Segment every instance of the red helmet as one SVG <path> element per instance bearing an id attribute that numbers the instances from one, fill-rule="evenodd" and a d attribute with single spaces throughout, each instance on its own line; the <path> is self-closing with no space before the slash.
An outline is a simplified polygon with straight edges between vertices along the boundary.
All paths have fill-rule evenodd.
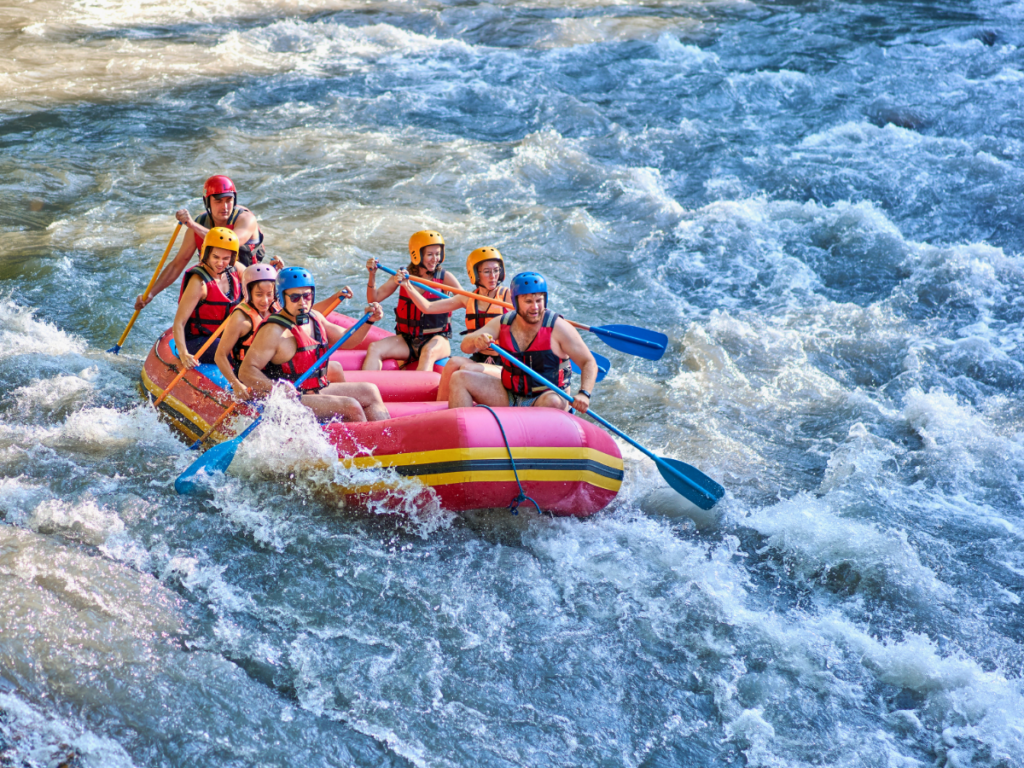
<path id="1" fill-rule="evenodd" d="M 204 184 L 204 193 L 203 198 L 205 206 L 209 211 L 210 205 L 209 201 L 211 196 L 217 196 L 229 194 L 233 194 L 233 204 L 237 204 L 237 191 L 232 181 L 227 176 L 221 175 L 210 176 Z"/>

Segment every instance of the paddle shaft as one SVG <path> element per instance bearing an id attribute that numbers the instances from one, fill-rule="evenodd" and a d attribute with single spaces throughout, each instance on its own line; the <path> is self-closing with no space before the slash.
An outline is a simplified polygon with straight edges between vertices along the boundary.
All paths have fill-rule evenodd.
<path id="1" fill-rule="evenodd" d="M 493 298 L 456 288 L 424 278 L 417 278 L 410 281 L 419 288 L 440 298 L 447 298 L 433 289 L 441 289 L 455 294 L 498 305 L 510 310 L 515 308 L 512 304 Z M 617 339 L 653 349 L 661 349 L 660 345 L 646 340 L 627 336 L 614 331 L 597 328 L 575 321 L 567 320 L 570 324 L 579 329 L 590 331 L 598 335 Z M 395 271 L 378 264 L 378 267 L 387 273 L 395 275 Z"/>
<path id="2" fill-rule="evenodd" d="M 235 409 L 240 403 L 240 401 L 236 401 L 227 408 L 222 413 L 200 438 L 193 443 L 190 447 L 191 450 L 200 446 L 212 433 Z M 325 315 L 330 314 L 342 301 L 342 297 L 337 297 L 326 309 Z M 178 379 L 175 379 L 171 386 L 177 383 Z M 205 345 L 199 354 L 200 356 L 205 349 Z M 157 405 L 162 401 L 162 397 L 156 404 Z M 166 395 L 170 388 L 163 393 Z"/>
<path id="3" fill-rule="evenodd" d="M 204 433 L 201 437 L 196 440 L 193 444 L 189 446 L 189 450 L 193 450 L 201 446 L 220 425 L 239 405 L 241 401 L 236 401 L 223 411 L 221 415 L 216 419 Z"/>
<path id="4" fill-rule="evenodd" d="M 229 315 L 193 356 L 199 360 L 216 339 L 222 334 L 230 317 L 230 313 Z M 176 376 L 164 391 L 154 402 L 154 408 L 158 407 L 190 369 L 182 362 L 183 369 Z M 179 349 L 179 359 L 183 351 Z"/>
<path id="5" fill-rule="evenodd" d="M 172 247 L 182 226 L 180 221 L 175 228 L 164 252 L 143 295 L 143 300 L 146 300 L 162 269 L 168 257 Z M 142 310 L 138 308 L 133 314 L 123 333 L 112 350 L 114 354 L 118 353 L 126 338 Z"/>
<path id="6" fill-rule="evenodd" d="M 592 410 L 588 408 L 586 414 L 623 439 L 653 460 L 660 468 L 669 470 L 684 481 L 696 491 L 705 496 L 707 492 L 690 479 L 676 470 L 665 462 L 658 456 L 605 420 Z M 528 375 L 540 383 L 544 384 L 552 391 L 570 403 L 574 402 L 573 398 L 531 368 L 515 358 L 493 343 L 489 346 L 502 357 L 522 370 Z"/>
<path id="7" fill-rule="evenodd" d="M 370 313 L 367 313 L 358 321 L 334 344 L 303 374 L 295 381 L 293 385 L 297 391 L 303 382 L 315 374 L 337 349 L 351 337 L 370 317 Z M 251 433 L 262 420 L 262 414 L 237 437 L 232 439 L 236 444 L 241 442 L 245 437 Z"/>

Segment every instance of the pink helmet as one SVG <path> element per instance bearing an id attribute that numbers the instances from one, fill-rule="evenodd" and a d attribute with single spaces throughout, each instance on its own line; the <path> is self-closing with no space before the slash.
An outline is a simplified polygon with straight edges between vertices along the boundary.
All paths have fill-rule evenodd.
<path id="1" fill-rule="evenodd" d="M 273 267 L 268 264 L 257 263 L 249 266 L 243 271 L 242 282 L 245 294 L 245 300 L 249 302 L 249 288 L 251 284 L 264 281 L 276 281 L 277 277 L 277 272 Z"/>

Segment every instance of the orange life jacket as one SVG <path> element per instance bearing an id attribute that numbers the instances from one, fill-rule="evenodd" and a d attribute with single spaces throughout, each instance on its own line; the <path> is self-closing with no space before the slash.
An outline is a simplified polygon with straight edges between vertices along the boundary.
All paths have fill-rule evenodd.
<path id="1" fill-rule="evenodd" d="M 466 298 L 466 318 L 467 334 L 481 329 L 489 321 L 504 314 L 507 310 L 499 305 L 473 298 Z M 499 286 L 495 298 L 506 303 L 511 303 L 509 287 Z M 482 289 L 478 288 L 477 293 L 481 295 Z"/>
<path id="2" fill-rule="evenodd" d="M 255 337 L 256 332 L 264 320 L 260 312 L 246 302 L 242 302 L 235 307 L 233 312 L 241 312 L 247 316 L 251 324 L 251 328 L 249 332 L 238 339 L 228 356 L 233 369 L 237 372 Z"/>

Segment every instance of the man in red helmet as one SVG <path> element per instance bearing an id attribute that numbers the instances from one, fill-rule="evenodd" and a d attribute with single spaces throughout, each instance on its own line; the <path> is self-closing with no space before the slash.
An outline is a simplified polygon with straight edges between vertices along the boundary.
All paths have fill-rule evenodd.
<path id="1" fill-rule="evenodd" d="M 186 209 L 177 210 L 176 217 L 187 229 L 182 244 L 173 260 L 164 268 L 145 301 L 141 295 L 136 298 L 135 309 L 141 309 L 166 287 L 176 282 L 210 229 L 214 227 L 224 227 L 235 232 L 241 244 L 238 255 L 238 261 L 245 266 L 263 261 L 266 256 L 263 244 L 264 237 L 253 214 L 247 208 L 237 205 L 237 191 L 232 181 L 227 176 L 218 175 L 208 178 L 204 186 L 204 203 L 207 211 L 194 220 Z M 279 270 L 284 265 L 278 257 L 271 257 L 268 262 Z"/>

